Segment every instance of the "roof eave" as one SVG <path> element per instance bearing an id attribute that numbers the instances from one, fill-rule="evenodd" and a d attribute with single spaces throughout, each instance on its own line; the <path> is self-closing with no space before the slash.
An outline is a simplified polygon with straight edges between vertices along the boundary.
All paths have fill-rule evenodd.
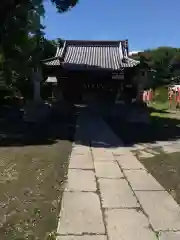
<path id="1" fill-rule="evenodd" d="M 55 60 L 59 60 L 61 63 L 63 60 L 64 59 L 60 56 L 56 56 L 58 57 L 53 57 L 41 60 L 41 62 L 45 64 L 45 63 Z"/>

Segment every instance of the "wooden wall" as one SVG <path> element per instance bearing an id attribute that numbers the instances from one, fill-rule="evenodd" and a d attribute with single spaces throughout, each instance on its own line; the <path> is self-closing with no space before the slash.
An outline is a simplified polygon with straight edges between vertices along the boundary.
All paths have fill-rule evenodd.
<path id="1" fill-rule="evenodd" d="M 97 70 L 99 71 L 66 71 L 59 68 L 58 70 L 56 69 L 55 73 L 57 77 L 58 81 L 58 85 L 59 89 L 62 89 L 63 94 L 64 98 L 68 99 L 71 101 L 82 100 L 82 95 L 86 93 L 93 92 L 98 92 L 98 94 L 104 95 L 104 98 L 115 99 L 118 89 L 121 89 L 123 97 L 127 96 L 130 98 L 136 96 L 136 87 L 133 81 L 133 76 L 136 72 L 136 70 L 132 68 L 125 69 L 124 74 L 124 79 L 116 80 L 112 79 L 112 72 L 108 72 Z"/>

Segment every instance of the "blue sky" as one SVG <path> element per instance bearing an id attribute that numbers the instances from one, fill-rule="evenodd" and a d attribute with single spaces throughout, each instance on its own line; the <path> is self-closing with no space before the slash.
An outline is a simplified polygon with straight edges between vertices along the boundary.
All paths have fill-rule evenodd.
<path id="1" fill-rule="evenodd" d="M 60 38 L 67 39 L 109 40 L 122 40 L 127 38 L 129 41 L 130 51 L 147 49 L 148 48 L 154 48 L 160 46 L 173 46 L 180 47 L 180 32 L 179 28 L 180 18 L 180 0 L 108 0 L 79 0 L 79 4 L 69 12 L 61 14 L 57 14 L 55 7 L 50 2 L 46 0 L 45 4 L 46 16 L 43 22 L 46 27 L 46 36 L 50 39 Z"/>

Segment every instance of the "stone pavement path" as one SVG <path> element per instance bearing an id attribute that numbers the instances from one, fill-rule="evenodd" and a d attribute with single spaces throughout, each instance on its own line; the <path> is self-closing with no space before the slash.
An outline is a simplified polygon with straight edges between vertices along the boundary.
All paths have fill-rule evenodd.
<path id="1" fill-rule="evenodd" d="M 85 113 L 79 116 L 73 149 L 71 154 L 67 181 L 63 197 L 58 228 L 58 235 L 57 240 L 155 240 L 180 240 L 180 207 L 174 200 L 152 176 L 137 159 L 130 150 L 124 147 L 122 143 L 98 115 L 94 116 Z"/>
<path id="2" fill-rule="evenodd" d="M 178 138 L 177 140 L 171 141 L 172 140 L 166 141 L 157 141 L 154 143 L 136 144 L 131 147 L 126 147 L 131 151 L 133 151 L 136 156 L 141 159 L 142 158 L 150 158 L 155 156 L 163 152 L 168 154 L 173 153 L 180 152 L 180 141 Z"/>

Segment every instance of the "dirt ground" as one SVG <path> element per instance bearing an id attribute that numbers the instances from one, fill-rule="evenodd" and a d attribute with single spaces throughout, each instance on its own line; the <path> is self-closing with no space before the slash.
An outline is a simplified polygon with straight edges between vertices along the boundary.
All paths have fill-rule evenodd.
<path id="1" fill-rule="evenodd" d="M 126 116 L 119 117 L 115 117 L 109 116 L 105 118 L 105 120 L 112 129 L 122 140 L 125 145 L 129 146 L 133 146 L 134 144 L 145 143 L 152 143 L 158 141 L 166 141 L 180 139 L 180 113 L 178 112 L 168 112 L 166 111 L 150 108 L 146 110 L 149 111 L 149 123 L 133 123 L 126 120 Z"/>
<path id="2" fill-rule="evenodd" d="M 72 146 L 72 141 L 75 128 L 75 118 L 67 120 L 61 121 L 50 121 L 45 124 L 31 127 L 30 126 L 27 132 L 19 131 L 21 137 L 12 137 L 12 130 L 9 134 L 10 138 L 1 139 L 0 146 L 0 240 L 39 240 L 54 239 L 52 234 L 56 231 L 62 193 L 63 187 L 63 183 L 65 179 L 68 166 L 68 157 L 71 152 Z M 3 126 L 0 130 L 4 135 Z"/>
<path id="3" fill-rule="evenodd" d="M 140 159 L 141 163 L 142 162 L 146 168 L 156 179 L 173 197 L 180 205 L 180 153 L 174 153 L 168 154 L 162 153 L 160 154 L 155 156 L 151 158 Z"/>

